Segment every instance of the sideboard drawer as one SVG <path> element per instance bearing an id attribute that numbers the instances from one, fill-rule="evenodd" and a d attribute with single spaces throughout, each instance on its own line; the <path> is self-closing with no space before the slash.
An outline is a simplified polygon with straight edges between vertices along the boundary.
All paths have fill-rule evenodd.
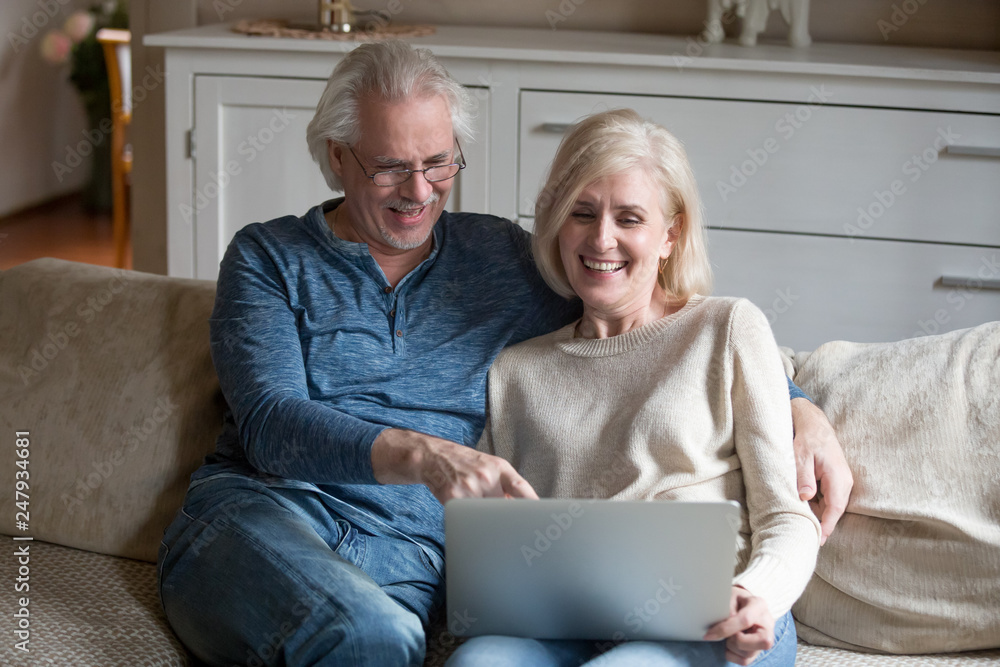
<path id="1" fill-rule="evenodd" d="M 855 107 L 623 95 L 522 91 L 520 102 L 519 214 L 532 217 L 534 202 L 566 125 L 588 114 L 611 108 L 629 107 L 665 126 L 684 142 L 697 177 L 709 224 L 717 227 L 1000 246 L 1000 116 Z M 836 88 L 817 87 L 815 98 L 836 105 Z M 962 154 L 961 147 L 973 147 L 988 155 Z"/>
<path id="2" fill-rule="evenodd" d="M 880 342 L 945 332 L 1000 319 L 1000 249 L 875 240 L 859 240 L 733 230 L 709 230 L 709 253 L 716 279 L 714 294 L 748 297 L 766 313 L 779 344 L 808 351 L 829 340 Z M 969 286 L 943 285 L 942 277 L 964 279 Z"/>

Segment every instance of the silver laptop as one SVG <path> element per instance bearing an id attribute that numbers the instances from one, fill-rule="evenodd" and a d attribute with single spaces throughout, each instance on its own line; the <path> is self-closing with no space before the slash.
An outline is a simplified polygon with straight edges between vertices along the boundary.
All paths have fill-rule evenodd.
<path id="1" fill-rule="evenodd" d="M 455 499 L 445 506 L 447 608 L 450 631 L 461 636 L 492 634 L 553 639 L 634 640 L 700 640 L 710 626 L 728 616 L 740 511 L 736 502 L 680 502 L 658 501 Z"/>

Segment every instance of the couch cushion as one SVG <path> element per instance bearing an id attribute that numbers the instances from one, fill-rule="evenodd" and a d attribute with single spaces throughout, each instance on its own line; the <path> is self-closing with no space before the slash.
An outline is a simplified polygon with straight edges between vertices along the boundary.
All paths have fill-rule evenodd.
<path id="1" fill-rule="evenodd" d="M 0 653 L 0 664 L 61 667 L 158 665 L 182 667 L 193 663 L 189 655 L 171 631 L 159 603 L 156 585 L 156 567 L 148 563 L 96 554 L 35 541 L 28 543 L 30 553 L 29 654 L 13 648 L 13 641 L 5 641 Z M 0 598 L 5 610 L 15 611 L 17 597 L 12 586 L 4 586 Z"/>
<path id="2" fill-rule="evenodd" d="M 223 402 L 209 352 L 208 320 L 216 291 L 213 282 L 176 279 L 44 258 L 0 272 L 0 433 L 11 439 L 15 431 L 30 432 L 29 480 L 30 517 L 28 534 L 42 540 L 101 553 L 155 561 L 161 533 L 181 503 L 191 473 L 212 449 L 221 425 Z M 14 496 L 0 495 L 0 532 L 16 534 Z"/>
<path id="3" fill-rule="evenodd" d="M 946 654 L 914 655 L 892 655 L 864 653 L 812 645 L 799 640 L 795 667 L 967 667 L 997 665 L 1000 660 L 1000 650 L 991 650 Z"/>
<path id="4" fill-rule="evenodd" d="M 833 422 L 856 480 L 846 515 L 819 555 L 815 576 L 794 608 L 801 636 L 811 643 L 901 653 L 956 651 L 1000 646 L 1000 423 L 1000 325 L 1000 321 L 966 330 L 886 344 L 827 343 L 804 360 L 795 381 L 816 400 Z"/>

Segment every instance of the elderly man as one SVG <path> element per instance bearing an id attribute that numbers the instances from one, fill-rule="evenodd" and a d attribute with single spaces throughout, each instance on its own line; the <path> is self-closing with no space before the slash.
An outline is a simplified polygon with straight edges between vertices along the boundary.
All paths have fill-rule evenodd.
<path id="1" fill-rule="evenodd" d="M 579 316 L 578 307 L 549 292 L 531 262 L 527 234 L 510 222 L 487 215 L 446 213 L 444 208 L 456 175 L 465 166 L 459 144 L 470 139 L 470 99 L 430 53 L 396 41 L 361 46 L 346 56 L 332 74 L 308 132 L 310 149 L 331 188 L 346 193 L 305 213 L 247 226 L 235 236 L 222 262 L 211 328 L 213 358 L 229 408 L 217 450 L 193 476 L 183 508 L 165 534 L 159 557 L 161 600 L 175 632 L 199 658 L 211 664 L 370 665 L 422 664 L 425 626 L 443 597 L 443 502 L 459 496 L 534 496 L 533 490 L 506 461 L 474 450 L 484 423 L 485 379 L 489 365 L 503 347 L 553 330 Z M 829 423 L 807 400 L 794 398 L 801 490 L 812 497 L 818 478 L 826 495 L 825 534 L 831 532 L 846 502 L 852 481 Z"/>

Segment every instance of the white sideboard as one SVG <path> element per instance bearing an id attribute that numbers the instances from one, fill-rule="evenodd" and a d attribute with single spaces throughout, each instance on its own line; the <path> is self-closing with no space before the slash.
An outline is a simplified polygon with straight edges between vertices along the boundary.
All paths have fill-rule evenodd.
<path id="1" fill-rule="evenodd" d="M 460 176 L 449 209 L 491 212 L 532 228 L 533 202 L 562 133 L 572 121 L 601 108 L 630 107 L 666 126 L 685 143 L 704 199 L 717 294 L 747 296 L 766 312 L 780 344 L 808 350 L 827 340 L 883 341 L 956 329 L 1000 318 L 1000 53 L 828 44 L 797 50 L 781 45 L 702 47 L 683 37 L 547 30 L 440 27 L 434 35 L 410 40 L 435 52 L 458 80 L 470 87 L 478 106 L 479 142 L 464 147 L 469 166 Z M 246 37 L 216 25 L 147 36 L 145 45 L 167 47 L 168 268 L 170 275 L 213 279 L 229 238 L 243 225 L 305 210 L 331 195 L 305 149 L 305 129 L 331 69 L 353 42 Z"/>

